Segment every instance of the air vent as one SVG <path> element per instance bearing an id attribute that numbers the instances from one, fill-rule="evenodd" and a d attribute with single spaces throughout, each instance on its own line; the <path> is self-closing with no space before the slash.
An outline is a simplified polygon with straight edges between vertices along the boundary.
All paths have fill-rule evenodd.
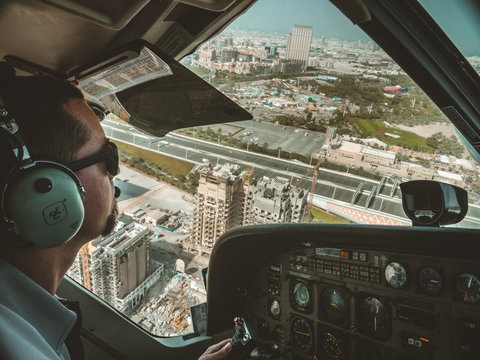
<path id="1" fill-rule="evenodd" d="M 178 23 L 191 34 L 191 35 L 195 37 L 208 27 L 216 18 L 222 15 L 222 12 L 214 12 L 196 7 L 181 3 L 179 3 L 173 8 L 164 20 L 165 21 L 172 21 Z"/>
<path id="2" fill-rule="evenodd" d="M 170 27 L 163 35 L 155 44 L 158 48 L 169 56 L 174 57 L 187 46 L 192 42 L 193 38 L 189 33 L 176 23 L 172 23 Z"/>

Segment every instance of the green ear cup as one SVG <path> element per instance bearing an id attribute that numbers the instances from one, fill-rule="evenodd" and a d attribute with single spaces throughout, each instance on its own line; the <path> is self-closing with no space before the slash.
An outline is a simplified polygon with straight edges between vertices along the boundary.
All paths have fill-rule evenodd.
<path id="1" fill-rule="evenodd" d="M 30 242 L 36 247 L 45 248 L 57 246 L 68 241 L 78 232 L 84 219 L 83 194 L 80 190 L 79 185 L 70 175 L 60 168 L 36 166 L 29 170 L 20 170 L 11 180 L 6 189 L 4 204 L 4 211 L 7 217 L 13 224 L 13 231 L 24 240 Z"/>

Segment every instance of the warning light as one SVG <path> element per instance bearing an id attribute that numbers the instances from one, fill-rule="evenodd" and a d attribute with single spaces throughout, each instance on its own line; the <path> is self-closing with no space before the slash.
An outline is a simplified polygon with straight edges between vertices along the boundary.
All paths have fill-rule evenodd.
<path id="1" fill-rule="evenodd" d="M 340 257 L 343 259 L 349 259 L 349 252 L 347 251 L 341 251 L 340 253 Z"/>

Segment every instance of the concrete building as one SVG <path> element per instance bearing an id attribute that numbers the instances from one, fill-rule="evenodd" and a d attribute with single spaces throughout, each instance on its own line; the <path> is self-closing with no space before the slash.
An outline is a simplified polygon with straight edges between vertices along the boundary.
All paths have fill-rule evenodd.
<path id="1" fill-rule="evenodd" d="M 74 263 L 67 274 L 123 313 L 136 307 L 144 297 L 149 288 L 159 280 L 163 270 L 163 264 L 157 264 L 153 269 L 150 263 L 149 253 L 150 245 L 150 230 L 145 226 L 135 223 L 130 223 L 108 237 L 100 237 L 85 245 L 78 254 Z"/>
<path id="2" fill-rule="evenodd" d="M 276 177 L 272 179 L 265 177 L 259 180 L 251 182 L 248 186 L 244 212 L 245 216 L 243 225 L 265 224 L 291 222 L 300 222 L 303 210 L 306 203 L 308 194 L 305 190 L 291 188 L 288 179 L 281 177 Z"/>
<path id="3" fill-rule="evenodd" d="M 380 150 L 364 147 L 361 149 L 361 153 L 363 156 L 363 161 L 367 162 L 371 164 L 375 164 L 387 166 L 391 166 L 395 163 L 396 155 L 394 152 Z"/>
<path id="4" fill-rule="evenodd" d="M 212 167 L 206 164 L 199 170 L 200 174 L 199 184 L 196 196 L 196 206 L 193 219 L 191 237 L 182 243 L 184 250 L 188 252 L 196 252 L 200 254 L 210 254 L 217 239 L 225 232 L 237 226 L 245 225 L 290 222 L 300 222 L 307 199 L 308 194 L 305 190 L 292 188 L 289 183 L 289 179 L 278 177 L 271 179 L 265 177 L 259 180 L 253 178 L 254 173 L 252 169 L 247 169 L 241 173 L 238 165 L 225 164 Z"/>
<path id="5" fill-rule="evenodd" d="M 154 226 L 156 226 L 168 220 L 169 216 L 164 212 L 158 209 L 153 209 L 146 214 L 145 219 L 145 223 Z"/>
<path id="6" fill-rule="evenodd" d="M 227 164 L 213 166 L 206 164 L 199 170 L 200 178 L 197 193 L 195 199 L 195 208 L 192 226 L 192 235 L 189 240 L 184 242 L 184 249 L 187 251 L 194 251 L 209 254 L 216 240 L 225 232 L 243 223 L 242 208 L 244 192 L 243 189 L 242 174 L 238 165 L 233 165 Z"/>
<path id="7" fill-rule="evenodd" d="M 310 26 L 298 25 L 294 25 L 292 32 L 288 37 L 286 49 L 286 59 L 296 61 L 302 64 L 303 68 L 307 68 L 308 61 L 312 38 L 313 28 Z"/>
<path id="8" fill-rule="evenodd" d="M 279 68 L 281 73 L 294 73 L 302 71 L 304 67 L 303 63 L 293 60 L 281 59 L 279 64 L 280 68 Z"/>

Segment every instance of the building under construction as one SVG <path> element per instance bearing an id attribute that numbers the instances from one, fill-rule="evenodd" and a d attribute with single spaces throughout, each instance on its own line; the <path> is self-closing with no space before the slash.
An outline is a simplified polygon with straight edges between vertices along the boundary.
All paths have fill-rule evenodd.
<path id="1" fill-rule="evenodd" d="M 243 221 L 243 225 L 267 224 L 291 222 L 299 222 L 302 216 L 302 212 L 307 200 L 308 193 L 303 188 L 291 188 L 288 178 L 276 177 L 272 179 L 265 177 L 261 179 L 252 181 L 246 189 L 245 216 Z"/>
<path id="2" fill-rule="evenodd" d="M 259 180 L 254 179 L 254 172 L 251 168 L 241 172 L 239 166 L 227 164 L 213 166 L 206 164 L 199 169 L 200 177 L 196 198 L 196 206 L 192 226 L 192 236 L 183 242 L 183 249 L 188 252 L 196 252 L 200 254 L 209 254 L 217 239 L 225 232 L 237 226 L 286 222 L 299 222 L 309 194 L 303 189 L 291 186 L 288 179 L 280 177 L 272 179 L 265 177 Z"/>
<path id="3" fill-rule="evenodd" d="M 149 288 L 153 286 L 160 278 L 163 271 L 163 264 L 158 264 L 154 270 L 150 264 L 149 252 L 150 246 L 150 230 L 145 226 L 133 222 L 121 228 L 111 236 L 98 238 L 85 245 L 78 254 L 74 263 L 68 272 L 70 276 L 122 312 L 128 311 L 136 307 L 144 297 Z"/>

